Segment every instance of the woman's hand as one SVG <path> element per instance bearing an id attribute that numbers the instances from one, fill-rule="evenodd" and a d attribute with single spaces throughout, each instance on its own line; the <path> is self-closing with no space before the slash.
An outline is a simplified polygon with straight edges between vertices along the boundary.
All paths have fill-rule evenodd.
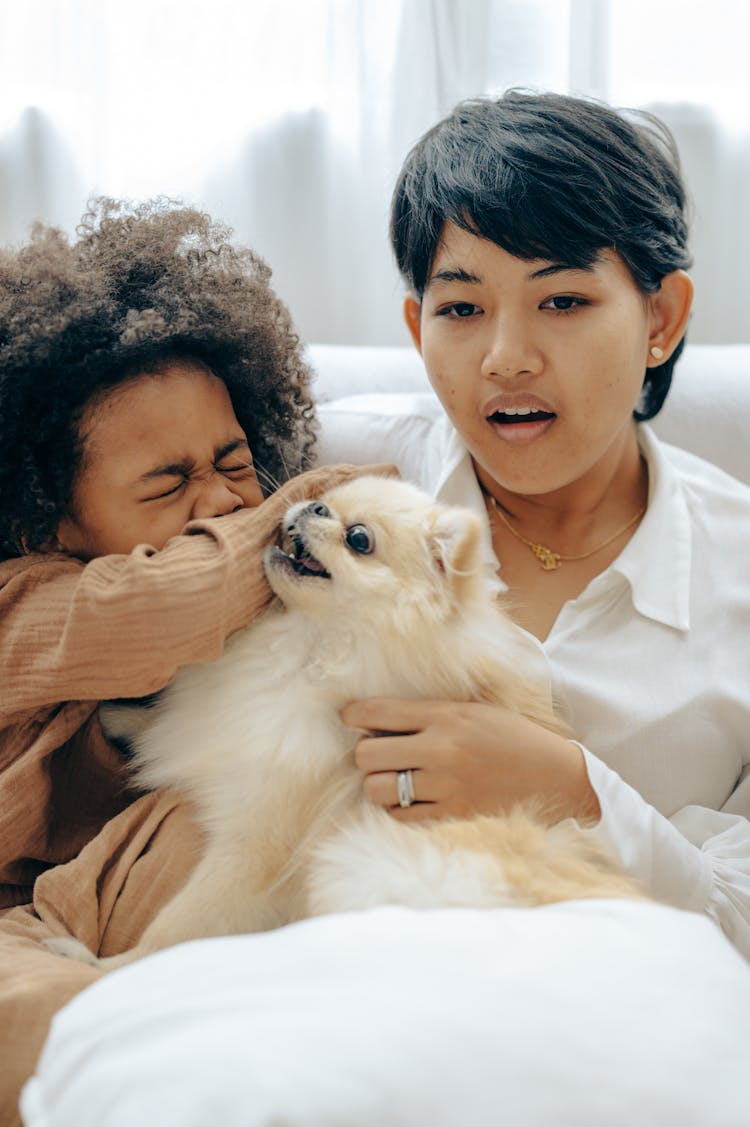
<path id="1" fill-rule="evenodd" d="M 533 802 L 543 818 L 551 824 L 570 816 L 583 820 L 600 818 L 598 799 L 589 782 L 583 753 L 574 743 L 505 708 L 489 704 L 374 698 L 350 703 L 341 713 L 344 724 L 366 732 L 356 746 L 355 760 L 364 777 L 364 791 L 369 798 L 403 821 L 503 813 L 518 803 Z M 409 807 L 398 805 L 396 774 L 409 768 L 413 773 L 415 800 Z"/>

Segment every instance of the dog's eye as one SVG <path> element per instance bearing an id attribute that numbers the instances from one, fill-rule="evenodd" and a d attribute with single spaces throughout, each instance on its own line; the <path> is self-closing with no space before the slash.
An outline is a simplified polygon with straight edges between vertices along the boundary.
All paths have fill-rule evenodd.
<path id="1" fill-rule="evenodd" d="M 354 552 L 361 554 L 368 554 L 372 552 L 374 548 L 374 539 L 367 527 L 361 524 L 356 524 L 347 529 L 345 535 L 345 541 L 347 546 Z"/>

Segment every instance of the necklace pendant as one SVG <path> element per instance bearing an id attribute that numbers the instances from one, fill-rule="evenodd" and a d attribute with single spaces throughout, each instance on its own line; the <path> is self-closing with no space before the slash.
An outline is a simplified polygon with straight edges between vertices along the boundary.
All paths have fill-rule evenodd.
<path id="1" fill-rule="evenodd" d="M 560 568 L 561 564 L 561 558 L 559 554 L 552 551 L 543 545 L 538 544 L 531 545 L 532 550 L 540 562 L 543 570 L 555 570 Z"/>

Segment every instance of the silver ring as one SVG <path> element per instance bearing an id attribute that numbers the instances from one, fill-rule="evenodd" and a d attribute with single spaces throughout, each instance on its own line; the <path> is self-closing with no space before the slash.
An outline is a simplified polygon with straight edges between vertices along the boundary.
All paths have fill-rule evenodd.
<path id="1" fill-rule="evenodd" d="M 400 807 L 409 807 L 415 800 L 415 794 L 412 768 L 406 770 L 398 771 L 396 777 L 398 802 Z"/>

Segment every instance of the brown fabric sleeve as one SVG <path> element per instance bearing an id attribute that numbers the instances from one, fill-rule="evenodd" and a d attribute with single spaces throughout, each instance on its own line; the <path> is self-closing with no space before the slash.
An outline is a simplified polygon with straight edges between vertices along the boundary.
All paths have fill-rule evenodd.
<path id="1" fill-rule="evenodd" d="M 105 738 L 98 720 L 97 705 L 72 702 L 57 709 L 48 717 L 37 716 L 34 723 L 11 726 L 0 732 L 0 801 L 3 810 L 0 819 L 0 907 L 29 903 L 36 878 L 51 865 L 58 865 L 73 858 L 103 825 L 134 798 L 127 790 L 128 777 L 119 753 Z"/>
<path id="2" fill-rule="evenodd" d="M 334 467 L 311 471 L 291 481 L 257 508 L 209 520 L 192 522 L 160 551 L 141 545 L 128 556 L 104 556 L 85 565 L 65 557 L 38 556 L 27 567 L 12 574 L 0 591 L 0 724 L 31 709 L 53 706 L 64 700 L 96 701 L 117 697 L 139 697 L 161 689 L 182 665 L 213 660 L 221 654 L 226 637 L 256 617 L 272 597 L 263 570 L 263 553 L 288 506 L 301 498 L 316 496 L 333 484 L 365 472 L 361 467 Z"/>
<path id="3" fill-rule="evenodd" d="M 5 1127 L 20 1127 L 21 1121 L 18 1103 L 22 1086 L 33 1072 L 55 1013 L 74 996 L 101 976 L 96 968 L 54 956 L 42 946 L 42 940 L 50 934 L 45 925 L 33 917 L 8 919 L 0 919 L 0 1084 L 0 1123 Z"/>

